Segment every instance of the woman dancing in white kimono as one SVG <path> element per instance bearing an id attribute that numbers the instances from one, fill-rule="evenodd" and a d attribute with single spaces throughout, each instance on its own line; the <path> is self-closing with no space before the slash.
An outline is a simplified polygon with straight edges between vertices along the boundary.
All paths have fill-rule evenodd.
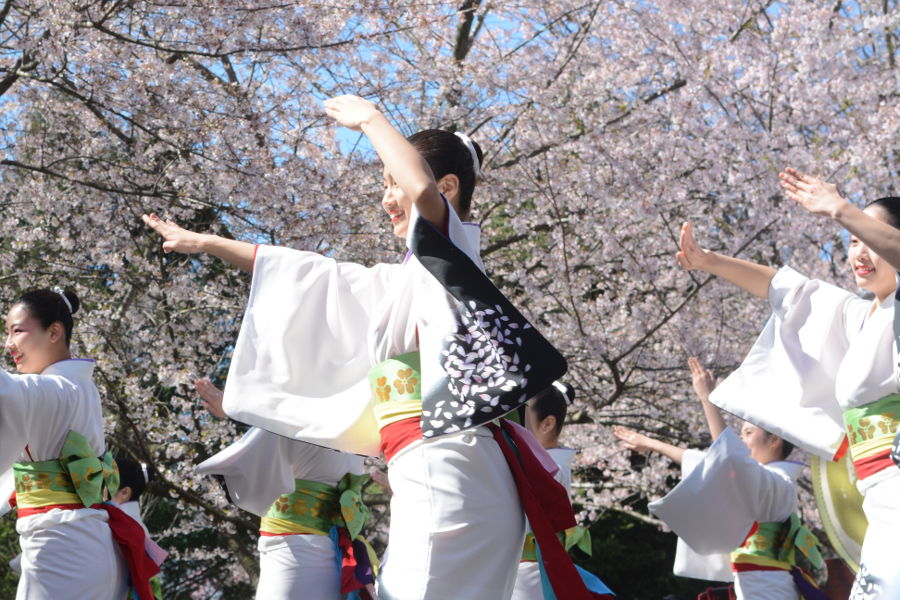
<path id="1" fill-rule="evenodd" d="M 345 597 L 342 592 L 353 593 L 375 582 L 368 556 L 370 547 L 361 542 L 354 543 L 369 514 L 361 502 L 360 489 L 365 480 L 362 457 L 287 438 L 253 427 L 239 440 L 197 466 L 198 472 L 223 476 L 229 499 L 239 507 L 261 517 L 259 542 L 260 572 L 256 593 L 257 600 L 340 600 Z M 222 409 L 223 393 L 208 379 L 198 379 L 195 386 L 208 411 L 218 418 L 228 417 Z M 345 539 L 341 539 L 340 527 L 349 532 Z M 344 515 L 355 517 L 352 523 L 345 523 Z M 364 569 L 359 578 L 355 576 L 358 569 Z"/>
<path id="2" fill-rule="evenodd" d="M 465 136 L 431 129 L 404 139 L 370 102 L 351 95 L 326 101 L 326 112 L 344 126 L 366 133 L 384 164 L 384 205 L 396 235 L 406 238 L 410 251 L 403 264 L 364 267 L 311 253 L 249 244 L 189 232 L 150 214 L 144 221 L 165 237 L 164 250 L 207 252 L 254 273 L 249 302 L 231 364 L 224 399 L 225 412 L 235 419 L 291 437 L 359 454 L 386 454 L 392 491 L 390 537 L 377 593 L 383 600 L 510 598 L 525 533 L 517 487 L 550 568 L 561 569 L 556 579 L 567 598 L 590 598 L 586 589 L 571 593 L 564 587 L 578 578 L 554 532 L 574 525 L 573 515 L 557 519 L 558 510 L 541 510 L 541 499 L 568 506 L 565 490 L 548 475 L 534 486 L 522 472 L 508 438 L 527 439 L 505 422 L 502 431 L 487 426 L 562 375 L 567 367 L 561 356 L 484 276 L 479 256 L 477 227 L 461 222 L 468 214 L 481 158 L 480 148 Z M 519 447 L 521 460 L 531 467 L 541 464 L 529 447 Z"/>
<path id="3" fill-rule="evenodd" d="M 689 224 L 683 225 L 678 260 L 683 267 L 712 273 L 770 301 L 774 314 L 743 364 L 715 390 L 711 402 L 826 459 L 839 459 L 849 446 L 869 525 L 862 549 L 861 566 L 850 597 L 854 599 L 883 598 L 884 583 L 896 580 L 900 566 L 893 553 L 900 531 L 900 470 L 890 457 L 891 444 L 897 432 L 900 401 L 895 334 L 895 310 L 896 270 L 900 261 L 900 198 L 880 198 L 861 211 L 838 195 L 835 186 L 788 168 L 780 177 L 788 196 L 814 213 L 830 216 L 852 233 L 849 260 L 857 286 L 875 295 L 873 302 L 818 280 L 810 280 L 786 266 L 779 270 L 722 255 L 698 247 Z"/>
<path id="4" fill-rule="evenodd" d="M 681 448 L 618 426 L 613 431 L 626 448 L 640 452 L 655 451 L 682 465 L 682 481 L 664 498 L 649 505 L 651 511 L 667 523 L 679 537 L 673 571 L 678 575 L 718 581 L 733 581 L 737 600 L 797 600 L 799 593 L 808 600 L 826 599 L 798 563 L 805 557 L 803 565 L 818 570 L 824 567 L 815 538 L 799 521 L 796 482 L 803 468 L 803 463 L 787 460 L 793 449 L 792 444 L 750 423 L 743 423 L 739 435 L 726 424 L 718 408 L 709 402 L 709 396 L 715 386 L 715 377 L 692 356 L 689 361 L 694 389 L 699 399 L 714 442 L 707 452 Z"/>
<path id="5" fill-rule="evenodd" d="M 27 291 L 13 305 L 7 316 L 7 347 L 20 374 L 14 376 L 0 370 L 0 472 L 4 472 L 2 498 L 9 498 L 14 486 L 21 548 L 21 576 L 17 592 L 17 600 L 57 600 L 61 598 L 123 599 L 128 585 L 126 566 L 116 541 L 127 554 L 133 550 L 145 571 L 143 578 L 132 572 L 140 600 L 152 600 L 148 579 L 159 570 L 148 563 L 144 550 L 144 533 L 138 524 L 116 508 L 101 504 L 104 486 L 115 492 L 119 481 L 114 461 L 106 450 L 100 396 L 92 380 L 93 360 L 72 359 L 69 348 L 73 327 L 73 314 L 79 309 L 79 300 L 74 293 L 56 288 Z M 120 535 L 131 536 L 133 546 L 123 545 Z"/>

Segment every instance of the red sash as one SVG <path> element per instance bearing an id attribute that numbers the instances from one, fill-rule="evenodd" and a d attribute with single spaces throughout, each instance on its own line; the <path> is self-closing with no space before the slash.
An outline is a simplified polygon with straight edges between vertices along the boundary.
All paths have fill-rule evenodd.
<path id="1" fill-rule="evenodd" d="M 566 489 L 543 467 L 526 442 L 519 437 L 521 433 L 504 419 L 500 419 L 500 426 L 489 424 L 490 428 L 507 461 L 515 481 L 522 505 L 535 536 L 543 564 L 556 596 L 566 600 L 577 600 L 614 599 L 611 595 L 593 593 L 587 589 L 572 561 L 555 533 L 575 526 L 576 522 Z"/>

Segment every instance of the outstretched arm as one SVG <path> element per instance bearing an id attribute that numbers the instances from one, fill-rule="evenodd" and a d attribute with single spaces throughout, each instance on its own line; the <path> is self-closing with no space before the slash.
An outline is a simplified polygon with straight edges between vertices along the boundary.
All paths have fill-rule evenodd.
<path id="1" fill-rule="evenodd" d="M 617 425 L 613 430 L 614 435 L 622 441 L 622 445 L 626 448 L 641 453 L 645 453 L 651 451 L 659 453 L 677 463 L 681 465 L 684 449 L 661 441 L 650 438 L 637 432 Z"/>
<path id="2" fill-rule="evenodd" d="M 688 362 L 692 376 L 692 385 L 701 403 L 707 422 L 713 440 L 717 439 L 726 426 L 725 422 L 719 409 L 709 401 L 709 396 L 716 385 L 715 377 L 712 372 L 701 365 L 696 357 L 689 357 Z"/>
<path id="3" fill-rule="evenodd" d="M 443 228 L 446 217 L 446 205 L 441 197 L 430 168 L 418 152 L 388 121 L 372 102 L 356 96 L 344 95 L 325 101 L 326 114 L 342 125 L 356 131 L 360 131 L 366 134 L 383 163 L 387 172 L 416 207 L 420 215 L 437 227 Z"/>
<path id="4" fill-rule="evenodd" d="M 679 243 L 680 249 L 675 258 L 683 268 L 691 270 L 700 270 L 722 278 L 761 298 L 768 298 L 769 286 L 776 272 L 774 268 L 727 256 L 705 249 L 701 248 L 694 237 L 691 222 L 686 222 L 682 225 Z"/>
<path id="5" fill-rule="evenodd" d="M 164 252 L 168 253 L 173 251 L 186 254 L 197 253 L 206 253 L 221 259 L 247 272 L 252 272 L 256 245 L 209 234 L 203 234 L 187 230 L 179 226 L 172 220 L 162 220 L 156 214 L 145 215 L 141 216 L 145 224 L 164 237 L 163 248 Z"/>
<path id="6" fill-rule="evenodd" d="M 807 210 L 814 214 L 827 216 L 835 220 L 879 255 L 889 262 L 896 269 L 900 269 L 900 231 L 885 222 L 866 213 L 840 196 L 835 185 L 788 167 L 779 176 L 786 195 Z"/>

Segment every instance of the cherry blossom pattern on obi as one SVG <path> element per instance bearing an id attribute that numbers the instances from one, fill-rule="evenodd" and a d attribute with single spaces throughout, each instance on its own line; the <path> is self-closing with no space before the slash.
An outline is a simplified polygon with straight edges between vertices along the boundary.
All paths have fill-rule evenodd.
<path id="1" fill-rule="evenodd" d="M 440 347 L 428 356 L 423 343 L 421 357 L 424 374 L 426 361 L 438 362 L 435 370 L 444 381 L 423 390 L 423 414 L 421 424 L 423 437 L 429 438 L 484 424 L 515 410 L 529 398 L 550 385 L 567 371 L 567 364 L 564 358 L 510 302 L 467 255 L 424 219 L 417 219 L 409 245 L 417 259 L 444 288 L 454 301 L 443 309 L 454 311 L 455 331 L 442 332 Z"/>

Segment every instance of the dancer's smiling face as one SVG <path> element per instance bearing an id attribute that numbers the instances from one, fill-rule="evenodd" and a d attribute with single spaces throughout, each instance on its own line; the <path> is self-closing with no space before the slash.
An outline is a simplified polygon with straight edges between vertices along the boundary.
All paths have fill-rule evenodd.
<path id="1" fill-rule="evenodd" d="M 412 205 L 411 201 L 397 184 L 386 169 L 383 173 L 384 185 L 384 192 L 382 200 L 382 206 L 390 218 L 394 234 L 401 238 L 405 237 L 408 229 Z"/>
<path id="2" fill-rule="evenodd" d="M 65 333 L 62 324 L 57 322 L 52 324 L 48 328 L 44 328 L 40 321 L 32 316 L 22 304 L 16 304 L 9 312 L 7 316 L 7 336 L 5 347 L 10 353 L 18 371 L 25 374 L 33 374 L 40 373 L 48 366 L 58 360 L 59 344 L 65 345 Z"/>
<path id="3" fill-rule="evenodd" d="M 851 235 L 848 256 L 849 263 L 856 283 L 859 287 L 875 294 L 880 302 L 896 290 L 896 271 L 891 265 L 855 236 Z M 869 206 L 864 212 L 884 222 L 888 222 L 885 210 L 878 206 Z"/>
<path id="4" fill-rule="evenodd" d="M 763 429 L 750 423 L 745 422 L 742 427 L 740 433 L 741 440 L 750 451 L 751 457 L 763 464 L 765 464 L 780 459 L 779 438 L 770 434 Z"/>
<path id="5" fill-rule="evenodd" d="M 406 237 L 410 221 L 412 202 L 386 169 L 383 172 L 383 184 L 384 190 L 381 203 L 383 208 L 390 218 L 394 234 L 402 238 Z M 436 182 L 438 189 L 444 196 L 454 210 L 458 212 L 458 179 L 454 174 L 446 175 Z"/>

